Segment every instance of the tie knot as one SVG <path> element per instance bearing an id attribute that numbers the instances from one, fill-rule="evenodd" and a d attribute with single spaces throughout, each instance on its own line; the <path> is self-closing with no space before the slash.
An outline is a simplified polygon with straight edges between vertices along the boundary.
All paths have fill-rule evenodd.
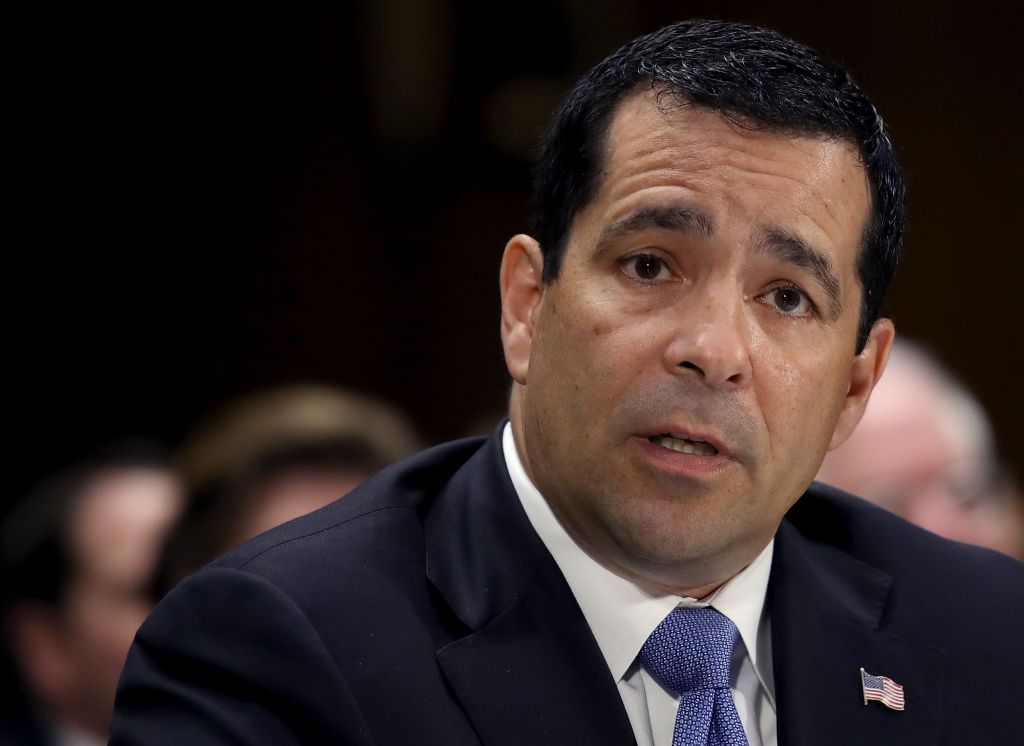
<path id="1" fill-rule="evenodd" d="M 711 607 L 676 608 L 661 622 L 644 644 L 639 654 L 640 660 L 654 678 L 664 687 L 675 694 L 701 689 L 728 688 L 732 650 L 739 632 L 732 621 Z"/>

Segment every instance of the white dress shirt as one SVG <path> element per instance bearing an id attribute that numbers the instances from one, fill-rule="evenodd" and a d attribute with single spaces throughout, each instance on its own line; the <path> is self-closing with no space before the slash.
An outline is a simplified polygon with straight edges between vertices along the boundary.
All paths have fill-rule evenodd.
<path id="1" fill-rule="evenodd" d="M 677 606 L 711 606 L 734 622 L 740 633 L 732 657 L 730 688 L 750 746 L 777 746 L 769 617 L 764 606 L 774 542 L 770 542 L 751 564 L 702 601 L 671 595 L 655 595 L 605 568 L 580 548 L 556 519 L 550 507 L 525 472 L 516 447 L 510 424 L 506 424 L 503 435 L 504 456 L 511 479 L 529 520 L 562 571 L 594 635 L 618 689 L 639 746 L 671 746 L 679 698 L 662 688 L 636 659 L 643 644 L 658 625 Z"/>

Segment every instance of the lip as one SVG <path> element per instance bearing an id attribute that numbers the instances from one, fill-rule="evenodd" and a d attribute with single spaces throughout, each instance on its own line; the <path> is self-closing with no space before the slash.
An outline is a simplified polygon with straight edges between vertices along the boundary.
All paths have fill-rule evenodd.
<path id="1" fill-rule="evenodd" d="M 716 475 L 733 463 L 735 459 L 719 438 L 711 434 L 677 426 L 653 427 L 649 432 L 639 433 L 632 439 L 643 460 L 658 471 L 682 477 L 707 477 Z M 688 439 L 705 441 L 715 447 L 718 453 L 711 455 L 690 454 L 674 451 L 652 442 L 650 438 L 667 434 Z"/>
<path id="2" fill-rule="evenodd" d="M 662 425 L 658 425 L 645 432 L 638 433 L 638 437 L 648 440 L 653 437 L 668 435 L 678 438 L 706 442 L 713 446 L 718 453 L 713 456 L 700 456 L 700 458 L 716 458 L 720 456 L 730 460 L 734 458 L 731 451 L 718 435 L 712 433 L 679 426 L 666 423 Z M 683 454 L 678 454 L 696 456 L 695 454 Z M 658 446 L 664 450 L 669 450 Z"/>

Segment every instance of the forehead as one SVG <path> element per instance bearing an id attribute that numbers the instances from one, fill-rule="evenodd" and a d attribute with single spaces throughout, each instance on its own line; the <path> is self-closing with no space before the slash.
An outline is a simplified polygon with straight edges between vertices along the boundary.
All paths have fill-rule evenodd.
<path id="1" fill-rule="evenodd" d="M 782 133 L 745 126 L 710 109 L 647 89 L 627 97 L 615 110 L 607 130 L 600 180 L 595 198 L 580 213 L 600 222 L 616 220 L 645 203 L 678 199 L 698 202 L 713 217 L 739 225 L 775 223 L 781 228 L 801 234 L 811 242 L 854 257 L 858 251 L 870 206 L 870 188 L 854 144 L 840 138 Z"/>
<path id="2" fill-rule="evenodd" d="M 85 573 L 116 582 L 144 575 L 149 571 L 164 534 L 176 516 L 183 502 L 182 489 L 171 473 L 156 469 L 142 468 L 114 468 L 96 476 L 83 494 L 74 518 L 72 539 L 75 551 Z"/>

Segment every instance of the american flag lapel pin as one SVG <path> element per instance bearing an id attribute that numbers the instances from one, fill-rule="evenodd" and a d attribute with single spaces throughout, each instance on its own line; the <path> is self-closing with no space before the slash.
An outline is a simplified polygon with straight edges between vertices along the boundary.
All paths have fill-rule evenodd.
<path id="1" fill-rule="evenodd" d="M 903 711 L 905 706 L 903 687 L 886 676 L 877 676 L 867 673 L 864 668 L 860 669 L 864 706 L 870 701 L 879 701 L 889 709 Z"/>

